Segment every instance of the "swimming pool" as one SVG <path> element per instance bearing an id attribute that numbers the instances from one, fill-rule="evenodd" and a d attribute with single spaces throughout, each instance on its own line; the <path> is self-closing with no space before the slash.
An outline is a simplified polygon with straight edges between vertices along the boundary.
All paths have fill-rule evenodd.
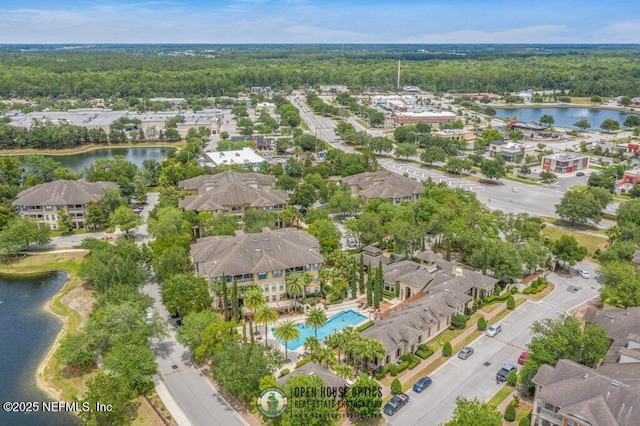
<path id="1" fill-rule="evenodd" d="M 330 318 L 324 326 L 317 329 L 317 336 L 320 341 L 324 340 L 328 336 L 339 331 L 340 331 L 349 326 L 357 326 L 368 318 L 352 310 L 345 310 Z M 288 343 L 288 350 L 295 350 L 302 347 L 307 337 L 314 335 L 314 329 L 303 324 L 298 324 L 297 326 L 301 336 L 297 339 Z M 278 339 L 278 340 L 284 347 L 284 342 Z M 271 328 L 272 334 L 275 328 Z"/>

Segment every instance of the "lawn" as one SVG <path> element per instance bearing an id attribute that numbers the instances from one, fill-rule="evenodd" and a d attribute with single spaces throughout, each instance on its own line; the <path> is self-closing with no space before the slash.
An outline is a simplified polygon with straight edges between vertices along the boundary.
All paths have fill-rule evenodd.
<path id="1" fill-rule="evenodd" d="M 502 388 L 488 401 L 487 402 L 488 405 L 492 405 L 494 407 L 498 407 L 514 390 L 514 388 L 506 384 L 504 384 Z"/>
<path id="2" fill-rule="evenodd" d="M 577 243 L 587 248 L 589 257 L 592 256 L 594 252 L 598 249 L 602 250 L 605 249 L 609 239 L 604 235 L 600 236 L 594 235 L 594 231 L 589 230 L 589 234 L 583 233 L 576 229 L 576 231 L 554 227 L 555 226 L 547 226 L 542 231 L 544 235 L 554 241 L 559 239 L 564 235 L 576 237 Z M 595 231 L 599 234 L 601 232 Z"/>

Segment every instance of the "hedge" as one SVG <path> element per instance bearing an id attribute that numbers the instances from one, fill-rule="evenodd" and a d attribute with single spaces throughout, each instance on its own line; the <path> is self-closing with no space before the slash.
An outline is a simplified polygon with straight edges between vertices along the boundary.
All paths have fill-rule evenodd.
<path id="1" fill-rule="evenodd" d="M 509 422 L 515 421 L 516 417 L 516 413 L 515 406 L 511 402 L 506 408 L 504 415 L 504 419 Z"/>
<path id="2" fill-rule="evenodd" d="M 374 322 L 372 321 L 367 321 L 367 322 L 357 327 L 357 331 L 360 332 L 364 331 L 365 330 L 374 325 Z"/>
<path id="3" fill-rule="evenodd" d="M 389 368 L 390 373 L 393 377 L 397 376 L 398 372 L 398 366 L 396 364 L 392 364 Z"/>
<path id="4" fill-rule="evenodd" d="M 384 367 L 380 367 L 380 369 L 376 372 L 375 376 L 377 380 L 381 380 L 385 377 L 389 371 L 389 369 L 390 368 L 382 366 Z"/>
<path id="5" fill-rule="evenodd" d="M 415 354 L 422 359 L 426 359 L 434 353 L 433 349 L 425 345 L 420 345 L 424 347 L 422 348 L 419 347 Z"/>
<path id="6" fill-rule="evenodd" d="M 408 369 L 411 370 L 421 363 L 421 359 L 417 357 L 415 357 L 409 362 L 408 367 Z"/>
<path id="7" fill-rule="evenodd" d="M 297 368 L 299 368 L 304 365 L 308 363 L 312 360 L 310 356 L 304 358 L 303 359 L 298 361 L 295 366 Z"/>
<path id="8" fill-rule="evenodd" d="M 396 297 L 395 292 L 383 289 L 382 292 L 383 297 L 385 298 L 392 299 Z"/>
<path id="9" fill-rule="evenodd" d="M 403 361 L 398 367 L 398 373 L 402 373 L 402 372 L 406 371 L 409 365 L 410 364 L 406 361 Z"/>
<path id="10" fill-rule="evenodd" d="M 282 377 L 290 373 L 290 370 L 288 368 L 284 368 L 280 373 L 280 377 Z"/>
<path id="11" fill-rule="evenodd" d="M 498 301 L 502 302 L 507 300 L 507 299 L 513 295 L 509 292 L 505 292 L 504 294 L 498 296 L 494 295 L 488 296 L 486 300 L 487 305 L 488 304 L 493 302 Z"/>

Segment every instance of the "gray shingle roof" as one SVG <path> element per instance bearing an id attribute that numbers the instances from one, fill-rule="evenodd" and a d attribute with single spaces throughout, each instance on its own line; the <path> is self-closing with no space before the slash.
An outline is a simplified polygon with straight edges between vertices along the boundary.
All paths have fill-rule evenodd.
<path id="1" fill-rule="evenodd" d="M 237 182 L 244 183 L 251 186 L 258 187 L 271 187 L 275 185 L 276 180 L 274 176 L 255 173 L 240 173 L 227 171 L 225 172 L 213 175 L 203 175 L 181 181 L 178 183 L 178 187 L 183 190 L 198 190 L 199 193 L 201 188 L 214 187 L 231 182 Z"/>
<path id="2" fill-rule="evenodd" d="M 365 172 L 343 178 L 341 180 L 351 186 L 358 186 L 360 194 L 369 199 L 378 197 L 387 199 L 390 198 L 400 198 L 422 194 L 424 187 L 418 182 L 412 179 L 387 170 L 375 172 Z"/>
<path id="3" fill-rule="evenodd" d="M 344 386 L 348 383 L 346 380 L 338 376 L 332 371 L 327 368 L 321 366 L 314 362 L 309 362 L 285 376 L 277 379 L 276 381 L 278 385 L 282 386 L 288 382 L 290 378 L 301 374 L 308 375 L 316 375 L 320 377 L 324 380 L 325 386 L 335 388 Z"/>
<path id="4" fill-rule="evenodd" d="M 587 422 L 593 426 L 633 425 L 637 423 L 637 412 L 640 407 L 640 391 L 626 384 L 615 381 L 610 377 L 590 368 L 568 360 L 559 360 L 555 368 L 547 365 L 541 366 L 538 372 L 533 378 L 533 382 L 541 386 L 535 397 L 561 408 L 558 414 L 569 415 Z"/>
<path id="5" fill-rule="evenodd" d="M 112 182 L 93 182 L 66 180 L 57 180 L 51 182 L 40 184 L 24 190 L 20 192 L 12 203 L 15 206 L 33 206 L 83 204 L 91 202 L 97 202 L 101 200 L 105 187 L 118 188 L 118 185 Z"/>
<path id="6" fill-rule="evenodd" d="M 236 236 L 218 236 L 199 239 L 196 243 L 191 246 L 191 256 L 198 266 L 198 274 L 205 276 L 237 275 L 250 273 L 265 272 L 303 266 L 316 263 L 323 263 L 323 258 L 319 252 L 319 244 L 317 239 L 306 232 L 293 228 L 287 228 L 272 230 L 265 228 L 261 233 L 247 234 L 237 230 Z"/>

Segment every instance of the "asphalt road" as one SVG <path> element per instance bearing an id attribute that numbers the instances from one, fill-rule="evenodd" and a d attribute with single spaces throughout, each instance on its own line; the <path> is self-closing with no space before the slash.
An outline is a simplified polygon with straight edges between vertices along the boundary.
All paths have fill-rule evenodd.
<path id="1" fill-rule="evenodd" d="M 500 321 L 503 331 L 494 338 L 489 338 L 485 334 L 469 345 L 474 348 L 475 353 L 465 361 L 455 356 L 432 374 L 433 385 L 421 393 L 416 393 L 410 390 L 406 393 L 410 396 L 410 403 L 392 417 L 386 416 L 390 425 L 439 425 L 449 420 L 455 407 L 455 400 L 458 395 L 468 398 L 477 397 L 484 401 L 488 400 L 502 387 L 495 382 L 495 375 L 506 361 L 517 366 L 517 359 L 531 339 L 530 327 L 533 322 L 545 318 L 556 318 L 562 313 L 596 296 L 598 292 L 599 284 L 595 278 L 583 279 L 573 271 L 571 277 L 552 274 L 547 278 L 556 284 L 557 289 L 544 300 L 536 303 L 527 302 Z M 581 262 L 577 267 L 588 270 L 594 278 L 596 266 L 587 262 Z M 570 292 L 571 285 L 578 289 Z"/>

